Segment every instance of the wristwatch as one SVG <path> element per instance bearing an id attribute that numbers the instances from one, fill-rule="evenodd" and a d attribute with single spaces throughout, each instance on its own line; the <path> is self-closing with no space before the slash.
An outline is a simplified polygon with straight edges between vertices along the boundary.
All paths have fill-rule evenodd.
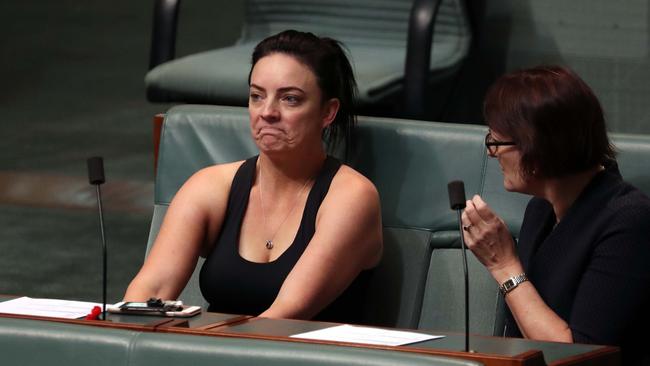
<path id="1" fill-rule="evenodd" d="M 503 296 L 507 295 L 507 294 L 513 290 L 522 283 L 528 281 L 528 279 L 525 273 L 524 273 L 517 275 L 510 278 L 505 281 L 501 284 L 499 285 L 499 289 Z"/>

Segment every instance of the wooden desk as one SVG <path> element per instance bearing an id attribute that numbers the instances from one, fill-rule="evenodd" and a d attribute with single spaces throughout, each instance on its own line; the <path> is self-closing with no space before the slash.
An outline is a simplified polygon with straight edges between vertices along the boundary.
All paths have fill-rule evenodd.
<path id="1" fill-rule="evenodd" d="M 444 338 L 437 339 L 404 346 L 381 346 L 290 338 L 290 335 L 337 325 L 333 323 L 280 319 L 270 319 L 245 316 L 204 312 L 192 318 L 168 318 L 162 317 L 109 314 L 107 321 L 57 319 L 51 318 L 4 314 L 0 314 L 0 317 L 28 319 L 50 321 L 100 327 L 119 328 L 138 331 L 189 334 L 206 336 L 229 337 L 308 343 L 318 343 L 349 347 L 371 348 L 460 358 L 478 361 L 487 366 L 506 366 L 522 365 L 526 366 L 551 365 L 555 366 L 570 365 L 620 365 L 620 354 L 617 347 L 532 341 L 524 339 L 495 337 L 474 335 L 470 336 L 470 347 L 474 352 L 464 352 L 464 334 L 455 333 L 415 330 L 422 333 L 444 335 Z M 11 297 L 0 296 L 0 302 Z"/>

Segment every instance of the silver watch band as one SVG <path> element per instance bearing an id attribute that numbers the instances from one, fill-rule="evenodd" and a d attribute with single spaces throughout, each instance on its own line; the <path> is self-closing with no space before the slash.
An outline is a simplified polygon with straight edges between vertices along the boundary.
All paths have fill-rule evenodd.
<path id="1" fill-rule="evenodd" d="M 507 295 L 507 294 L 513 290 L 522 283 L 528 281 L 528 279 L 525 273 L 524 273 L 517 275 L 510 278 L 503 282 L 499 287 L 499 289 L 503 296 Z"/>

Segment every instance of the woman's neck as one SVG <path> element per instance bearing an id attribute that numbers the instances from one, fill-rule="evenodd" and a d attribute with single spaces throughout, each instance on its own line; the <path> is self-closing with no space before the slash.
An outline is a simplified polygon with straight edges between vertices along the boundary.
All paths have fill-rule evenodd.
<path id="1" fill-rule="evenodd" d="M 260 153 L 257 166 L 258 177 L 261 169 L 263 172 L 265 189 L 280 192 L 285 190 L 292 191 L 296 186 L 304 184 L 305 181 L 312 179 L 316 176 L 322 167 L 326 156 L 325 152 L 323 150 L 316 152 L 299 154 L 290 157 L 274 155 L 273 156 Z"/>
<path id="2" fill-rule="evenodd" d="M 585 188 L 598 172 L 604 170 L 603 166 L 598 165 L 592 169 L 565 177 L 549 179 L 545 182 L 542 196 L 551 203 L 558 223 L 561 220 Z"/>

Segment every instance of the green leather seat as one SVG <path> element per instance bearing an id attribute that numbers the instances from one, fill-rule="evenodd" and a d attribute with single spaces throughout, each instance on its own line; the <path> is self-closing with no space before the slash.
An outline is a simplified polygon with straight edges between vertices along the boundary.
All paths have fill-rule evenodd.
<path id="1" fill-rule="evenodd" d="M 132 331 L 84 326 L 42 321 L 6 318 L 0 317 L 0 364 L 4 365 L 31 366 L 54 365 L 82 365 L 107 366 L 128 365 L 129 354 L 132 342 L 139 333 Z"/>
<path id="2" fill-rule="evenodd" d="M 266 366 L 328 366 L 341 365 L 390 366 L 394 365 L 451 366 L 477 366 L 482 364 L 476 362 L 437 356 L 432 356 L 402 352 L 312 344 L 249 339 L 183 335 L 152 333 L 143 333 L 138 337 L 131 353 L 130 365 L 147 366 L 171 366 L 187 364 L 198 366 L 218 365 L 237 366 L 254 366 L 262 364 Z"/>
<path id="3" fill-rule="evenodd" d="M 287 29 L 309 31 L 321 36 L 329 36 L 344 42 L 349 51 L 357 79 L 360 105 L 374 107 L 364 109 L 371 113 L 387 109 L 383 106 L 405 89 L 405 77 L 409 80 L 408 90 L 423 89 L 429 81 L 449 80 L 469 52 L 472 37 L 463 0 L 442 0 L 437 8 L 438 0 L 415 1 L 411 0 L 392 0 L 388 1 L 360 0 L 349 2 L 334 0 L 294 0 L 278 2 L 271 0 L 247 0 L 245 18 L 241 38 L 234 45 L 195 54 L 173 60 L 173 46 L 170 54 L 154 61 L 145 79 L 148 99 L 155 102 L 179 102 L 246 106 L 248 98 L 248 77 L 252 50 L 260 40 Z M 413 29 L 419 29 L 408 52 L 413 64 L 405 68 L 407 53 L 407 38 L 411 8 L 415 3 L 422 8 L 411 20 Z M 421 44 L 426 38 L 426 28 L 432 25 L 425 22 L 427 9 L 432 9 L 435 25 L 432 43 Z M 158 8 L 165 9 L 177 16 L 176 1 L 166 1 Z M 164 13 L 154 19 L 156 27 L 163 28 L 163 19 L 177 19 Z M 420 90 L 407 100 L 423 97 Z M 154 39 L 153 46 L 163 41 Z M 175 23 L 166 27 L 175 30 Z M 421 61 L 423 66 L 419 67 L 415 60 Z M 159 53 L 153 49 L 152 57 Z M 425 103 L 415 103 L 417 108 Z"/>
<path id="4" fill-rule="evenodd" d="M 302 365 L 316 366 L 321 365 L 365 365 L 369 366 L 408 365 L 451 366 L 480 366 L 481 363 L 465 360 L 395 351 L 386 351 L 373 349 L 251 339 L 144 332 L 83 325 L 0 317 L 0 344 L 1 364 L 22 366 L 63 365 L 125 366 L 206 365 L 250 366 L 263 364 L 268 366 L 279 365 L 295 366 Z"/>

